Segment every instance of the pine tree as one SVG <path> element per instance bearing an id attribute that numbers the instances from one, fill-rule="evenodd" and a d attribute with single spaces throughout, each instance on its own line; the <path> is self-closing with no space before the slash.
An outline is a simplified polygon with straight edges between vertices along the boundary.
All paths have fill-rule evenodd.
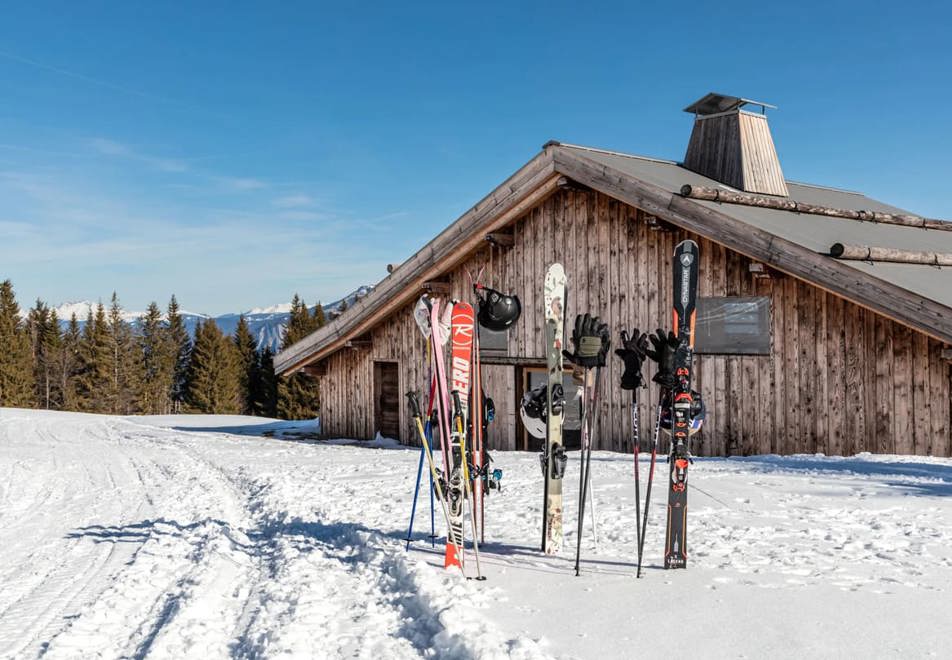
<path id="1" fill-rule="evenodd" d="M 311 419 L 317 416 L 319 411 L 319 399 L 318 384 L 315 379 L 301 372 L 297 372 L 289 377 L 281 379 L 278 384 L 278 401 L 277 410 L 279 418 L 288 419 Z M 295 293 L 292 302 L 292 307 L 282 344 L 282 351 L 320 327 L 316 311 L 313 317 L 303 300 Z"/>
<path id="2" fill-rule="evenodd" d="M 59 323 L 55 313 L 41 300 L 37 299 L 35 306 L 29 311 L 26 324 L 30 338 L 34 385 L 34 406 L 43 409 L 56 409 L 60 405 L 59 380 L 55 374 L 61 348 Z"/>
<path id="3" fill-rule="evenodd" d="M 266 417 L 277 417 L 278 384 L 274 369 L 274 353 L 270 346 L 265 346 L 259 355 L 258 366 L 259 384 L 256 392 L 255 407 L 255 414 Z"/>
<path id="4" fill-rule="evenodd" d="M 141 321 L 141 329 L 138 339 L 141 362 L 139 398 L 141 410 L 147 414 L 165 414 L 171 411 L 171 399 L 177 354 L 169 335 L 169 329 L 163 321 L 161 311 L 156 303 L 152 301 Z"/>
<path id="5" fill-rule="evenodd" d="M 319 300 L 315 308 L 313 314 L 315 328 L 319 328 L 325 325 L 326 319 L 322 304 Z"/>
<path id="6" fill-rule="evenodd" d="M 95 314 L 90 310 L 84 327 L 79 351 L 80 363 L 77 381 L 77 394 L 79 409 L 86 412 L 109 412 L 109 401 L 105 395 L 110 389 L 112 381 L 109 330 L 104 306 L 100 301 L 96 308 Z"/>
<path id="7" fill-rule="evenodd" d="M 240 412 L 242 403 L 239 385 L 240 377 L 239 356 L 232 340 L 224 336 L 213 320 L 209 319 L 196 327 L 194 343 L 188 372 L 186 405 L 188 412 L 214 414 L 234 414 Z"/>
<path id="8" fill-rule="evenodd" d="M 0 286 L 0 406 L 17 407 L 30 407 L 34 401 L 34 379 L 31 344 L 28 330 L 21 321 L 12 282 L 6 279 Z"/>
<path id="9" fill-rule="evenodd" d="M 192 343 L 187 330 L 175 295 L 173 295 L 168 305 L 167 322 L 167 330 L 172 352 L 175 358 L 170 395 L 170 399 L 172 403 L 172 412 L 180 412 L 185 404 L 187 393 L 187 383 L 192 347 Z"/>
<path id="10" fill-rule="evenodd" d="M 258 397 L 257 392 L 260 386 L 260 379 L 257 349 L 257 343 L 250 330 L 243 314 L 239 319 L 233 339 L 239 360 L 239 384 L 242 402 L 242 414 L 251 415 L 255 414 L 256 410 L 255 402 Z"/>
<path id="11" fill-rule="evenodd" d="M 59 382 L 58 388 L 61 396 L 61 409 L 73 411 L 80 410 L 80 403 L 77 388 L 77 379 L 81 365 L 81 345 L 82 337 L 77 317 L 73 312 L 66 330 L 62 336 L 62 343 L 56 371 Z"/>
<path id="12" fill-rule="evenodd" d="M 107 410 L 114 414 L 130 414 L 137 411 L 137 394 L 139 385 L 136 378 L 139 372 L 141 359 L 132 329 L 122 317 L 122 309 L 115 291 L 112 295 L 108 319 L 108 343 L 109 351 L 108 365 L 110 373 L 109 387 L 106 392 Z"/>

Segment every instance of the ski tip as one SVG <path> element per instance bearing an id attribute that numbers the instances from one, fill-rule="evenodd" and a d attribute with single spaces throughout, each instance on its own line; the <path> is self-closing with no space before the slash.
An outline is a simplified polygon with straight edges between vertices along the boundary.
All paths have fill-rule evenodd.
<path id="1" fill-rule="evenodd" d="M 445 552 L 444 563 L 444 568 L 458 567 L 458 568 L 462 569 L 462 564 L 460 557 L 459 547 L 451 543 L 447 543 Z"/>

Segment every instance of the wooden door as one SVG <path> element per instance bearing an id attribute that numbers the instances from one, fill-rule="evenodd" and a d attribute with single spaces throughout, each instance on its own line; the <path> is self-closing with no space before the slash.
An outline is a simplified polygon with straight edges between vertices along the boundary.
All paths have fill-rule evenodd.
<path id="1" fill-rule="evenodd" d="M 396 362 L 374 362 L 374 417 L 376 430 L 384 437 L 401 440 L 400 411 L 399 370 Z"/>

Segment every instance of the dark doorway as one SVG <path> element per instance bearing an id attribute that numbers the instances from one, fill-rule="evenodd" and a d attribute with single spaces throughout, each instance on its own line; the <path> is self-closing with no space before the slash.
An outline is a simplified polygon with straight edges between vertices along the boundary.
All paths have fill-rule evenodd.
<path id="1" fill-rule="evenodd" d="M 384 437 L 401 440 L 400 416 L 399 411 L 400 400 L 398 364 L 394 362 L 374 362 L 374 399 L 375 405 L 374 414 L 375 428 Z"/>

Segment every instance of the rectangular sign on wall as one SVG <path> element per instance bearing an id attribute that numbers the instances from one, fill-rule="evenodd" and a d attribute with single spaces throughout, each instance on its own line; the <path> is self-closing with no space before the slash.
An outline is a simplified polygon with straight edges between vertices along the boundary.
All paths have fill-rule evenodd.
<path id="1" fill-rule="evenodd" d="M 695 349 L 698 354 L 744 355 L 770 355 L 771 344 L 770 297 L 712 297 L 710 298 L 699 298 L 695 334 Z"/>

